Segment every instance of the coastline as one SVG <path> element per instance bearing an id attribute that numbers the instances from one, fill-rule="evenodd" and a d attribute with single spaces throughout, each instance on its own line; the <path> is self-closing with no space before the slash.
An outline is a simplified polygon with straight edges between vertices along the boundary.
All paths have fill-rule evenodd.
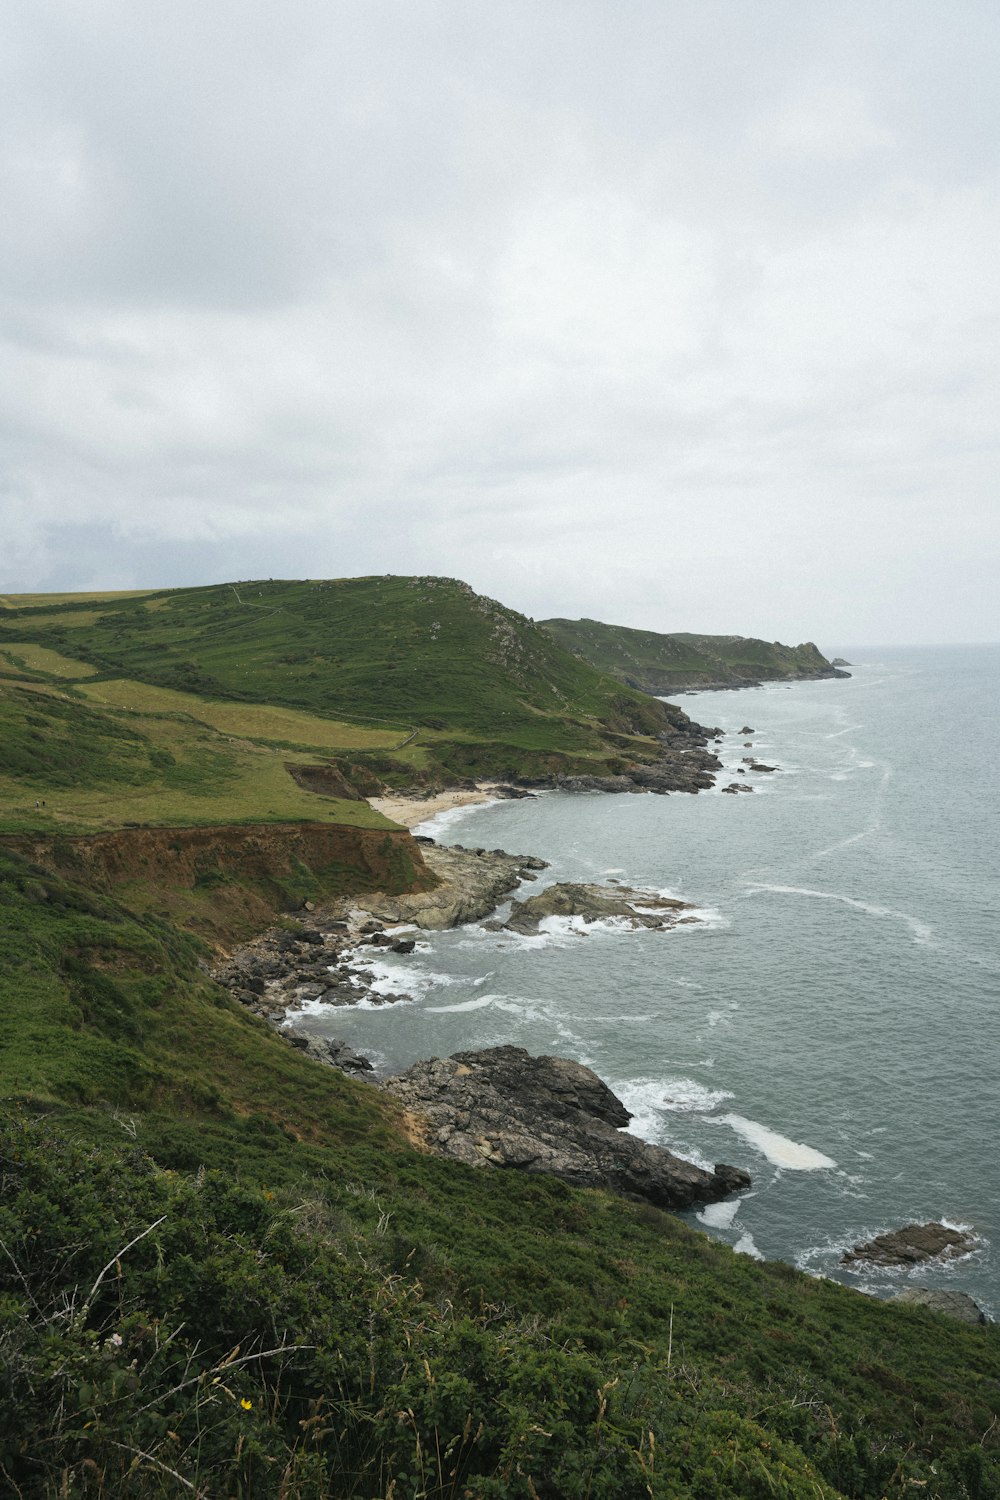
<path id="1" fill-rule="evenodd" d="M 499 791 L 499 783 L 478 783 L 475 788 L 460 788 L 448 789 L 423 798 L 396 796 L 371 797 L 366 799 L 372 808 L 404 827 L 411 830 L 442 813 L 461 807 L 487 803 L 496 799 Z"/>

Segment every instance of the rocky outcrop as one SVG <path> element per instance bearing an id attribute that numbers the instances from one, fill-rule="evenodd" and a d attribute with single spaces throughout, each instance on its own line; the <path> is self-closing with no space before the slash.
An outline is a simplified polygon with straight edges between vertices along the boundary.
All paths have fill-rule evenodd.
<path id="1" fill-rule="evenodd" d="M 632 765 L 614 775 L 563 775 L 541 778 L 522 778 L 522 786 L 572 793 L 598 792 L 615 793 L 648 793 L 665 794 L 673 792 L 693 793 L 710 788 L 714 782 L 714 773 L 721 768 L 721 760 L 712 752 L 686 741 L 683 749 L 665 745 L 662 756 L 654 762 L 643 765 Z M 695 726 L 699 733 L 714 734 Z"/>
<path id="2" fill-rule="evenodd" d="M 923 1224 L 911 1224 L 900 1229 L 882 1234 L 845 1252 L 841 1259 L 843 1264 L 850 1265 L 860 1261 L 879 1266 L 889 1267 L 910 1266 L 936 1259 L 947 1260 L 970 1253 L 976 1246 L 976 1237 L 968 1232 L 952 1229 L 937 1221 Z"/>
<path id="3" fill-rule="evenodd" d="M 383 1086 L 408 1109 L 427 1118 L 429 1143 L 437 1152 L 479 1168 L 500 1167 L 553 1175 L 577 1186 L 599 1187 L 667 1209 L 680 1209 L 717 1200 L 751 1185 L 749 1175 L 737 1168 L 718 1164 L 712 1173 L 621 1130 L 632 1119 L 628 1110 L 594 1072 L 578 1063 L 555 1057 L 531 1057 L 522 1047 L 502 1046 L 418 1063 L 401 1074 L 384 1081 Z"/>
<path id="4" fill-rule="evenodd" d="M 459 845 L 445 846 L 421 843 L 424 862 L 439 882 L 434 889 L 397 895 L 383 893 L 358 895 L 352 906 L 387 924 L 406 923 L 427 930 L 442 930 L 478 920 L 492 912 L 522 880 L 534 878 L 534 872 L 547 868 L 547 863 L 532 856 L 509 854 L 502 850 L 469 849 Z"/>
<path id="5" fill-rule="evenodd" d="M 353 1051 L 345 1042 L 330 1038 L 319 1037 L 295 1028 L 282 1029 L 281 1034 L 292 1046 L 318 1061 L 349 1073 L 356 1074 L 373 1071 L 373 1065 L 366 1057 Z"/>
<path id="6" fill-rule="evenodd" d="M 897 1293 L 888 1300 L 894 1302 L 927 1307 L 931 1310 L 973 1325 L 983 1325 L 989 1320 L 971 1297 L 959 1291 L 935 1289 L 923 1287 L 911 1287 Z"/>
<path id="7" fill-rule="evenodd" d="M 433 889 L 397 896 L 384 891 L 373 894 L 358 891 L 317 908 L 305 902 L 306 910 L 233 950 L 217 964 L 212 974 L 241 1004 L 275 1026 L 281 1026 L 287 1013 L 317 1001 L 330 1006 L 392 1003 L 408 997 L 374 988 L 369 966 L 380 948 L 405 957 L 417 946 L 414 930 L 385 932 L 383 923 L 433 930 L 450 927 L 488 915 L 523 880 L 533 880 L 546 863 L 532 856 L 512 855 L 504 851 L 436 846 L 431 838 L 418 841 L 428 881 L 437 880 Z"/>
<path id="8" fill-rule="evenodd" d="M 578 917 L 585 923 L 612 919 L 631 928 L 664 929 L 675 925 L 694 909 L 690 903 L 622 886 L 564 883 L 557 883 L 523 901 L 512 901 L 509 920 L 503 926 L 508 930 L 524 935 L 537 935 L 542 921 L 549 917 Z"/>

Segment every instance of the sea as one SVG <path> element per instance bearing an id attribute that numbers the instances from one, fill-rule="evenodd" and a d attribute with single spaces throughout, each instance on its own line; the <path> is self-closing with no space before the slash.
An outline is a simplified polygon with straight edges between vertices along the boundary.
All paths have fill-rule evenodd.
<path id="1" fill-rule="evenodd" d="M 454 810 L 421 827 L 440 841 L 540 855 L 551 863 L 526 894 L 551 881 L 619 881 L 693 902 L 698 920 L 662 933 L 550 918 L 538 938 L 499 934 L 475 925 L 428 936 L 411 956 L 379 955 L 372 968 L 379 988 L 408 997 L 397 1004 L 312 1009 L 305 1023 L 367 1052 L 383 1069 L 398 1070 L 419 1058 L 508 1043 L 577 1060 L 596 1070 L 632 1111 L 630 1131 L 702 1164 L 733 1162 L 752 1174 L 751 1190 L 686 1217 L 747 1256 L 783 1260 L 882 1297 L 911 1284 L 965 1291 L 994 1319 L 1000 1316 L 1000 804 L 994 751 L 1000 739 L 1000 646 L 849 650 L 851 678 L 684 695 L 677 700 L 696 720 L 725 730 L 716 789 L 696 795 L 557 794 Z M 974 1252 L 943 1265 L 888 1271 L 841 1265 L 843 1251 L 885 1230 L 938 1219 L 975 1235 Z M 737 775 L 747 755 L 780 769 Z M 751 785 L 752 796 L 721 793 L 734 780 Z"/>

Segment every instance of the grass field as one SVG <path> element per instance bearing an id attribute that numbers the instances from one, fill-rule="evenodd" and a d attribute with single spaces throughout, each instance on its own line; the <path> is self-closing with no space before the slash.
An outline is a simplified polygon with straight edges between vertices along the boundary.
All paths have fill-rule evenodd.
<path id="1" fill-rule="evenodd" d="M 96 673 L 96 667 L 43 646 L 32 643 L 4 641 L 2 654 L 16 669 L 21 661 L 31 673 L 41 673 L 63 679 L 77 679 L 89 677 Z"/>
<path id="2" fill-rule="evenodd" d="M 340 752 L 364 749 L 392 749 L 410 732 L 407 726 L 368 728 L 290 709 L 255 703 L 222 702 L 125 678 L 84 685 L 82 690 L 89 699 L 113 708 L 149 714 L 187 716 L 213 728 L 222 734 L 287 745 L 299 745 L 323 751 Z"/>
<path id="3" fill-rule="evenodd" d="M 40 606 L 50 606 L 64 604 L 74 605 L 85 602 L 107 602 L 113 604 L 119 601 L 146 597 L 158 591 L 152 590 L 127 590 L 125 591 L 98 591 L 74 593 L 46 593 L 4 594 L 0 595 L 0 609 L 18 610 Z"/>
<path id="4" fill-rule="evenodd" d="M 89 702 L 44 684 L 21 685 L 12 680 L 0 684 L 0 832 L 81 833 L 105 831 L 130 822 L 172 826 L 319 820 L 364 827 L 392 826 L 365 802 L 316 795 L 298 787 L 285 763 L 310 763 L 316 755 L 255 742 L 243 734 L 237 739 L 183 714 L 125 712 L 96 701 Z M 152 689 L 158 708 L 163 706 L 158 690 Z"/>
<path id="5" fill-rule="evenodd" d="M 507 778 L 618 771 L 631 762 L 654 761 L 662 752 L 658 736 L 684 720 L 679 711 L 636 692 L 565 651 L 531 621 L 451 578 L 383 577 L 326 581 L 272 581 L 110 596 L 9 596 L 0 623 L 0 649 L 46 679 L 72 681 L 92 705 L 150 716 L 187 716 L 217 733 L 255 745 L 365 760 L 369 772 L 391 786 L 442 784 L 457 778 Z M 247 798 L 244 770 L 229 779 L 240 795 L 223 798 L 221 768 L 213 783 L 221 817 L 233 818 L 238 804 L 262 808 L 264 817 L 285 816 L 290 802 L 270 784 Z M 199 817 L 199 810 L 165 784 L 164 818 Z M 150 791 L 134 798 L 133 816 L 147 821 L 156 798 Z M 76 806 L 73 816 L 110 817 L 103 792 L 100 805 Z"/>

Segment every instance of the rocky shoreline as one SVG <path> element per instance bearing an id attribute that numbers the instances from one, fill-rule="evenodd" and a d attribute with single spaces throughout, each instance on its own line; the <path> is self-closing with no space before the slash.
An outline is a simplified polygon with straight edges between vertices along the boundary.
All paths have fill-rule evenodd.
<path id="1" fill-rule="evenodd" d="M 414 951 L 421 931 L 438 930 L 488 918 L 510 894 L 547 867 L 545 861 L 504 851 L 441 846 L 428 837 L 420 840 L 426 863 L 439 882 L 433 890 L 400 896 L 368 895 L 346 899 L 318 911 L 306 909 L 235 951 L 212 974 L 240 1003 L 273 1026 L 286 1041 L 318 1062 L 361 1077 L 395 1097 L 415 1119 L 427 1149 L 478 1167 L 500 1167 L 553 1175 L 578 1185 L 598 1187 L 662 1208 L 681 1209 L 714 1201 L 750 1186 L 749 1175 L 725 1163 L 708 1172 L 665 1149 L 623 1132 L 632 1115 L 591 1069 L 565 1058 L 535 1058 L 517 1047 L 500 1047 L 418 1062 L 400 1074 L 378 1078 L 370 1060 L 335 1038 L 320 1037 L 295 1024 L 295 1013 L 312 1002 L 327 1005 L 385 1004 L 408 998 L 375 988 L 368 967 L 380 950 L 405 955 Z M 487 928 L 532 936 L 549 916 L 571 917 L 581 925 L 610 920 L 628 927 L 659 931 L 696 918 L 689 903 L 620 885 L 556 884 L 523 901 L 513 900 L 507 922 L 485 921 Z"/>

